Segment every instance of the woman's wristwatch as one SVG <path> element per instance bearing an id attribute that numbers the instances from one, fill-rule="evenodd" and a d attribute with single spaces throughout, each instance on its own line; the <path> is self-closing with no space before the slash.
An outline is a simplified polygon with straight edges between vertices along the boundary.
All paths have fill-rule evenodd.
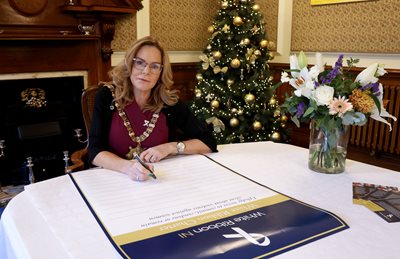
<path id="1" fill-rule="evenodd" d="M 183 154 L 186 146 L 185 145 L 183 142 L 179 141 L 178 141 L 176 146 L 177 148 L 177 154 Z"/>

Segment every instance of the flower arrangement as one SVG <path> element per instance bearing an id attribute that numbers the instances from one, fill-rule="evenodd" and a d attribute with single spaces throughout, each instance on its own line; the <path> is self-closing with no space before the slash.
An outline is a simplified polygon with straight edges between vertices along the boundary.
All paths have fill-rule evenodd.
<path id="1" fill-rule="evenodd" d="M 342 64 L 344 55 L 340 55 L 332 70 L 325 70 L 323 65 L 321 65 L 321 55 L 317 53 L 317 64 L 308 69 L 307 66 L 307 60 L 304 52 L 300 52 L 299 56 L 293 55 L 290 58 L 290 69 L 291 77 L 286 71 L 282 72 L 281 81 L 287 82 L 295 88 L 294 95 L 287 97 L 282 107 L 291 114 L 291 118 L 298 127 L 300 121 L 308 121 L 311 119 L 315 119 L 318 125 L 326 125 L 331 124 L 334 128 L 341 124 L 346 125 L 364 125 L 367 121 L 368 117 L 386 123 L 391 129 L 391 125 L 382 117 L 389 117 L 396 121 L 396 118 L 389 114 L 385 109 L 382 102 L 383 92 L 382 84 L 378 82 L 379 77 L 386 73 L 382 64 L 374 63 L 360 73 L 354 80 L 349 71 L 359 60 L 350 58 L 347 62 L 348 67 L 345 69 Z"/>
<path id="2" fill-rule="evenodd" d="M 355 77 L 350 71 L 359 60 L 351 58 L 347 60 L 347 68 L 343 67 L 343 55 L 340 56 L 331 70 L 326 70 L 322 64 L 322 58 L 321 54 L 317 53 L 316 58 L 316 64 L 308 69 L 306 56 L 303 51 L 297 56 L 293 54 L 290 58 L 290 70 L 282 72 L 281 77 L 281 82 L 288 82 L 294 89 L 292 96 L 287 96 L 282 106 L 283 111 L 291 115 L 291 119 L 298 127 L 301 122 L 311 121 L 315 124 L 316 128 L 322 130 L 323 139 L 325 139 L 324 143 L 320 143 L 319 147 L 312 152 L 310 144 L 310 160 L 314 160 L 318 162 L 319 166 L 329 168 L 337 166 L 344 170 L 344 161 L 346 152 L 341 156 L 337 148 L 338 137 L 337 133 L 333 134 L 336 130 L 349 125 L 364 125 L 367 121 L 369 117 L 387 124 L 391 129 L 391 125 L 385 118 L 397 119 L 385 110 L 382 99 L 383 95 L 383 87 L 378 78 L 386 73 L 383 65 L 376 63 L 369 66 Z"/>

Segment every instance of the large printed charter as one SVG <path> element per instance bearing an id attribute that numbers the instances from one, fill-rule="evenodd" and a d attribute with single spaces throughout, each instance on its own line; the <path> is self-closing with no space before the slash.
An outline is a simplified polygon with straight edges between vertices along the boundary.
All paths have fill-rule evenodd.
<path id="1" fill-rule="evenodd" d="M 98 222 L 114 246 L 124 258 L 246 258 L 254 257 L 268 258 L 334 233 L 348 228 L 345 222 L 330 212 L 308 205 L 270 189 L 241 175 L 203 155 L 192 155 L 163 160 L 156 165 L 157 180 L 141 182 L 130 181 L 125 175 L 101 169 L 79 172 L 70 175 L 73 181 Z"/>

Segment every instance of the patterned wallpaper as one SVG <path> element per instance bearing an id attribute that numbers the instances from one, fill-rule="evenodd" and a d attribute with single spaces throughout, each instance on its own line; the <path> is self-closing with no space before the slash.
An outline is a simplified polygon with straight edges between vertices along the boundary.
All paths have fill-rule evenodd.
<path id="1" fill-rule="evenodd" d="M 166 1 L 150 1 L 150 28 L 151 34 L 159 39 L 168 50 L 179 51 L 191 51 L 200 50 L 205 47 L 209 35 L 207 32 L 207 28 L 211 23 L 214 15 L 218 7 L 217 5 L 217 1 L 209 0 L 184 0 L 170 0 Z"/>
<path id="2" fill-rule="evenodd" d="M 381 0 L 317 6 L 311 6 L 309 0 L 293 0 L 293 17 L 291 50 L 293 51 L 350 52 L 381 53 L 400 53 L 400 5 L 399 0 Z M 220 0 L 172 0 L 164 1 L 150 0 L 150 26 L 151 34 L 159 38 L 168 50 L 175 51 L 202 51 L 205 47 L 209 34 L 206 29 L 212 22 L 219 8 Z M 113 51 L 125 51 L 136 38 L 136 16 L 127 15 L 119 18 L 116 22 L 116 32 L 112 45 Z M 279 0 L 255 0 L 260 6 L 263 14 L 269 40 L 276 42 Z"/>
<path id="3" fill-rule="evenodd" d="M 208 26 L 212 24 L 213 19 L 220 7 L 220 0 L 174 0 L 162 1 L 150 0 L 150 28 L 151 34 L 159 39 L 168 50 L 173 51 L 202 51 L 205 47 L 208 39 L 210 35 L 207 31 Z M 115 36 L 112 42 L 112 47 L 114 51 L 125 51 L 136 38 L 136 16 L 126 16 L 117 19 Z M 255 2 L 259 5 L 264 17 L 264 21 L 266 24 L 267 35 L 270 40 L 276 42 L 277 34 L 278 6 L 278 0 L 259 0 Z"/>
<path id="4" fill-rule="evenodd" d="M 385 0 L 316 6 L 311 6 L 309 0 L 293 0 L 293 17 L 292 38 L 291 47 L 294 52 L 300 50 L 309 51 L 336 52 L 356 52 L 379 53 L 400 53 L 400 0 Z"/>
<path id="5" fill-rule="evenodd" d="M 277 36 L 278 20 L 278 16 L 279 0 L 256 0 L 256 4 L 260 5 L 260 9 L 263 15 L 265 24 L 267 39 L 276 43 L 277 43 Z M 276 50 L 276 45 L 275 48 L 271 49 L 272 50 Z"/>
<path id="6" fill-rule="evenodd" d="M 136 17 L 135 15 L 123 15 L 125 16 L 118 17 L 118 18 L 115 23 L 115 33 L 113 41 L 111 43 L 111 48 L 115 51 L 126 51 L 136 39 L 137 32 Z"/>
<path id="7" fill-rule="evenodd" d="M 170 0 L 166 1 L 151 1 L 150 6 L 151 17 L 150 26 L 151 33 L 162 41 L 168 50 L 179 51 L 202 51 L 206 46 L 207 40 L 211 35 L 207 32 L 207 28 L 211 25 L 214 18 L 220 8 L 220 1 L 216 0 Z M 278 0 L 269 0 L 265 1 L 259 0 L 260 8 L 263 12 L 264 17 L 269 18 L 264 20 L 267 24 L 267 29 L 268 35 L 275 35 L 275 37 L 271 37 L 272 40 L 276 39 L 277 16 Z M 264 14 L 265 10 L 268 10 L 268 15 Z M 271 27 L 271 33 L 269 30 Z"/>

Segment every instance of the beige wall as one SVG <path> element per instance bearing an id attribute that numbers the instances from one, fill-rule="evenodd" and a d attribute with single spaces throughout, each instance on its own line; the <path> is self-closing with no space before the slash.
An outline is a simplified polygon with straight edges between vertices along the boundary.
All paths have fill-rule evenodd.
<path id="1" fill-rule="evenodd" d="M 115 32 L 114 39 L 112 42 L 111 46 L 114 51 L 126 51 L 137 37 L 136 38 L 137 33 L 137 29 L 136 16 L 130 15 L 125 15 L 123 16 L 118 18 L 115 25 Z"/>
<path id="2" fill-rule="evenodd" d="M 169 50 L 178 51 L 196 51 L 200 50 L 206 46 L 208 33 L 207 32 L 207 27 L 211 24 L 213 16 L 216 12 L 218 7 L 216 1 L 204 0 L 201 1 L 197 0 L 169 0 L 167 1 L 150 1 L 150 33 L 164 43 L 165 47 Z"/>
<path id="3" fill-rule="evenodd" d="M 306 51 L 349 52 L 384 53 L 400 53 L 400 0 L 385 0 L 326 5 L 315 6 L 311 6 L 309 0 L 294 0 L 293 5 L 292 50 L 297 51 L 302 50 Z"/>
<path id="4" fill-rule="evenodd" d="M 400 69 L 400 0 L 380 0 L 318 6 L 311 6 L 309 0 L 255 0 L 260 5 L 269 39 L 277 43 L 277 49 L 275 62 L 287 63 L 289 54 L 303 49 L 312 58 L 314 52 L 323 52 L 324 56 L 328 58 L 327 63 L 332 64 L 337 57 L 337 51 L 365 61 L 358 66 L 366 66 L 373 62 L 381 62 L 387 64 L 387 68 L 393 68 Z M 152 34 L 160 39 L 172 54 L 172 62 L 189 62 L 198 61 L 199 52 L 205 48 L 209 35 L 207 28 L 212 22 L 220 6 L 220 0 L 170 0 L 166 1 L 154 0 L 142 0 L 145 8 L 139 11 L 136 16 L 128 16 L 118 19 L 116 23 L 116 35 L 111 47 L 117 52 L 113 57 L 118 62 L 118 55 L 124 52 L 137 37 Z"/>
<path id="5" fill-rule="evenodd" d="M 207 41 L 210 35 L 207 31 L 208 26 L 212 24 L 213 19 L 220 7 L 218 0 L 174 0 L 162 1 L 150 0 L 150 34 L 158 38 L 169 51 L 201 51 L 206 47 Z M 115 37 L 112 43 L 112 48 L 117 51 L 123 51 L 130 47 L 130 43 L 136 39 L 136 26 L 140 26 L 140 24 L 136 25 L 136 16 L 125 16 L 117 20 Z M 276 42 L 277 34 L 278 0 L 260 0 L 257 1 L 264 16 L 264 21 L 266 24 L 266 29 L 269 39 Z"/>

